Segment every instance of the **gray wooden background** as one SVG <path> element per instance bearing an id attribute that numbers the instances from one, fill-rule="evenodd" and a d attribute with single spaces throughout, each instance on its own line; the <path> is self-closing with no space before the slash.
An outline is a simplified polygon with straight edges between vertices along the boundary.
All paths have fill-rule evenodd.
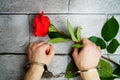
<path id="1" fill-rule="evenodd" d="M 38 40 L 42 40 L 48 42 L 46 41 L 50 39 L 47 36 L 43 38 L 41 37 L 34 37 L 33 33 L 33 20 L 36 14 L 44 10 L 46 14 L 45 15 L 49 16 L 51 20 L 52 23 L 60 30 L 64 31 L 68 33 L 66 25 L 67 20 L 68 18 L 74 27 L 74 29 L 79 25 L 81 25 L 83 29 L 82 32 L 82 37 L 97 36 L 101 37 L 101 29 L 106 20 L 110 18 L 113 14 L 120 24 L 120 0 L 0 0 L 0 80 L 23 80 L 23 79 L 25 72 L 24 67 L 26 63 L 27 59 L 26 58 L 27 47 L 29 43 L 29 42 L 33 42 Z M 52 62 L 49 67 L 49 69 L 54 75 L 58 75 L 60 76 L 49 78 L 42 78 L 42 80 L 69 80 L 65 78 L 64 79 L 64 75 L 60 75 L 60 73 L 64 73 L 66 69 L 66 67 L 69 61 L 69 57 L 66 55 L 71 49 L 70 45 L 71 47 L 72 42 L 65 42 L 67 43 L 62 43 L 53 45 L 55 49 L 56 53 L 56 54 Z M 119 47 L 114 55 L 107 55 L 107 53 L 104 49 L 102 52 L 104 52 L 102 54 L 120 64 L 120 47 Z M 120 41 L 120 31 L 119 29 L 119 33 L 116 38 Z M 79 77 L 72 79 L 68 79 L 71 80 L 79 80 Z"/>

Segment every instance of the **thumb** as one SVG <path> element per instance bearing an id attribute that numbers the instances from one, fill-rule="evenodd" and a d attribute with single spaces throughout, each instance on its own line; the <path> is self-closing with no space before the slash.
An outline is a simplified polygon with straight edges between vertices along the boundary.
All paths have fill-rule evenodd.
<path id="1" fill-rule="evenodd" d="M 54 56 L 55 52 L 53 46 L 51 44 L 50 47 L 48 55 L 50 56 Z"/>

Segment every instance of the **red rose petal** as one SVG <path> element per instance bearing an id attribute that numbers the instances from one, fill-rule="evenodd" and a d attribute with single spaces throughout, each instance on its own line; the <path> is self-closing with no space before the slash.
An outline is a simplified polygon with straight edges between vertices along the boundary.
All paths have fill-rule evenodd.
<path id="1" fill-rule="evenodd" d="M 48 34 L 48 30 L 50 25 L 50 21 L 48 17 L 46 16 L 44 16 L 44 12 L 42 10 L 42 13 L 37 15 L 34 20 L 33 26 L 34 30 L 34 35 L 37 36 L 41 36 L 42 37 L 47 35 Z"/>

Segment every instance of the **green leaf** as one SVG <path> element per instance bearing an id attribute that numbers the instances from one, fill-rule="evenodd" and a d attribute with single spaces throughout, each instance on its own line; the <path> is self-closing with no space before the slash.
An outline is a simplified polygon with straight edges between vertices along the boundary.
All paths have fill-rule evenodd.
<path id="1" fill-rule="evenodd" d="M 98 67 L 99 68 L 98 72 L 100 77 L 105 78 L 110 78 L 111 77 L 113 73 L 113 69 L 111 65 L 109 64 L 111 63 L 106 62 L 106 61 L 101 59 L 99 62 Z"/>
<path id="2" fill-rule="evenodd" d="M 49 28 L 49 31 L 48 35 L 51 39 L 56 38 L 65 38 L 63 39 L 69 38 L 67 35 L 62 32 L 58 32 L 58 31 L 52 23 Z"/>
<path id="3" fill-rule="evenodd" d="M 100 80 L 114 80 L 115 78 L 115 77 L 103 78 L 101 76 Z"/>
<path id="4" fill-rule="evenodd" d="M 68 41 L 68 39 L 60 38 L 55 38 L 51 39 L 47 42 L 55 44 L 58 43 L 64 42 Z"/>
<path id="5" fill-rule="evenodd" d="M 80 74 L 69 73 L 72 71 L 77 71 L 78 70 L 74 62 L 75 61 L 71 61 L 67 66 L 66 73 L 65 77 L 67 78 L 71 78 L 79 76 Z"/>
<path id="6" fill-rule="evenodd" d="M 117 34 L 119 29 L 119 25 L 117 21 L 114 17 L 114 16 L 110 18 L 104 25 L 102 29 L 101 34 L 105 41 L 107 41 L 107 42 L 114 38 Z"/>
<path id="7" fill-rule="evenodd" d="M 113 73 L 118 76 L 120 77 L 120 66 L 118 66 L 114 71 Z"/>
<path id="8" fill-rule="evenodd" d="M 56 29 L 54 25 L 52 23 L 49 28 L 49 32 L 56 32 Z"/>
<path id="9" fill-rule="evenodd" d="M 67 26 L 70 34 L 73 41 L 78 42 L 77 38 L 76 38 L 72 27 L 70 22 L 68 20 L 67 22 Z"/>
<path id="10" fill-rule="evenodd" d="M 94 36 L 90 36 L 92 37 L 87 38 L 98 46 L 100 46 L 101 49 L 105 49 L 106 48 L 106 44 L 101 38 Z"/>
<path id="11" fill-rule="evenodd" d="M 114 53 L 116 51 L 120 44 L 119 43 L 116 39 L 113 39 L 109 44 L 107 47 L 107 51 L 110 53 Z"/>
<path id="12" fill-rule="evenodd" d="M 73 44 L 72 47 L 75 48 L 79 48 L 83 47 L 83 44 L 79 44 L 81 43 L 77 44 Z"/>
<path id="13" fill-rule="evenodd" d="M 81 41 L 81 29 L 83 28 L 79 27 L 77 29 L 77 33 L 76 33 L 78 41 Z"/>
<path id="14" fill-rule="evenodd" d="M 57 32 L 49 32 L 48 35 L 51 39 L 56 38 L 64 38 L 64 39 L 68 38 L 68 36 L 61 34 Z"/>

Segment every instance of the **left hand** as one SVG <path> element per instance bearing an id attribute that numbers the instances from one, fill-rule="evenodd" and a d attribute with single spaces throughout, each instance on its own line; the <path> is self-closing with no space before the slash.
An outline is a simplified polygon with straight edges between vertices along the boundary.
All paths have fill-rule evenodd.
<path id="1" fill-rule="evenodd" d="M 44 64 L 49 65 L 55 53 L 55 50 L 54 52 L 53 46 L 49 45 L 48 43 L 37 41 L 38 42 L 30 43 L 28 50 L 28 59 L 29 63 L 35 62 L 44 63 Z"/>

